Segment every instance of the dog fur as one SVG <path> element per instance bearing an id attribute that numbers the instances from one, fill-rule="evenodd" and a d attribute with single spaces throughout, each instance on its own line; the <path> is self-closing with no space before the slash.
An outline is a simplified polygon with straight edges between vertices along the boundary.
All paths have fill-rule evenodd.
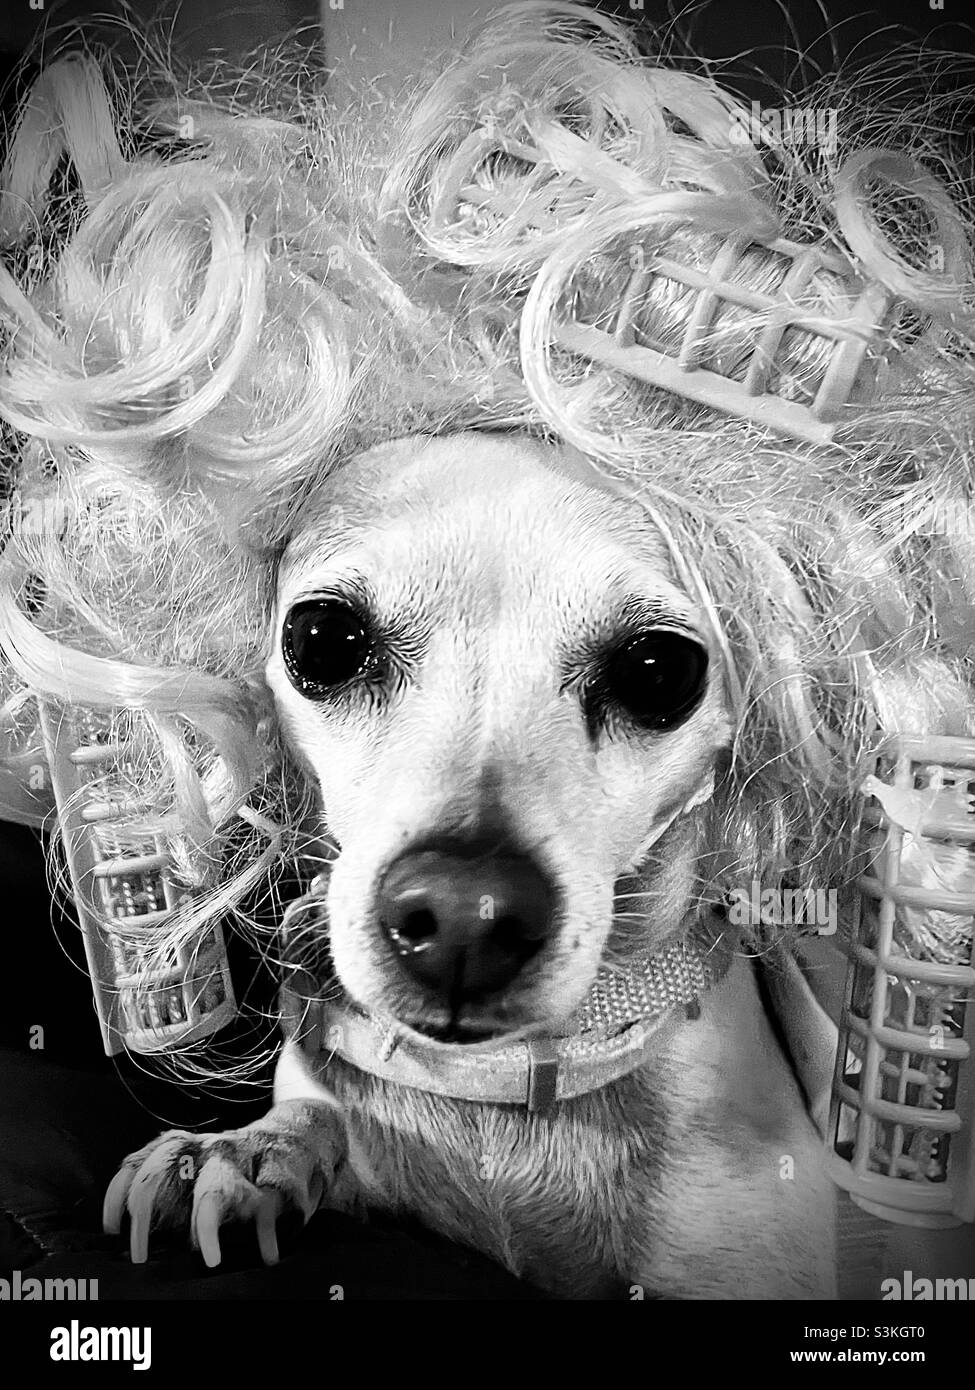
<path id="1" fill-rule="evenodd" d="M 525 436 L 467 435 L 399 440 L 350 461 L 305 505 L 282 561 L 267 677 L 289 746 L 318 786 L 329 831 L 340 847 L 328 890 L 330 951 L 340 983 L 357 1004 L 427 1035 L 447 1021 L 400 969 L 376 923 L 375 890 L 385 867 L 410 844 L 432 835 L 469 836 L 488 826 L 532 851 L 558 889 L 558 928 L 539 958 L 500 997 L 465 1021 L 500 1038 L 558 1031 L 588 993 L 601 962 L 659 942 L 696 911 L 697 865 L 710 851 L 697 805 L 709 799 L 732 733 L 720 662 L 705 620 L 638 504 L 581 483 L 571 454 Z M 242 1132 L 208 1137 L 170 1134 L 130 1158 L 113 1187 L 111 1224 L 128 1204 L 134 1256 L 145 1258 L 150 1225 L 188 1220 L 208 1263 L 219 1259 L 218 1226 L 223 1219 L 255 1217 L 264 1257 L 276 1259 L 273 1218 L 286 1200 L 308 1214 L 316 1205 L 413 1213 L 448 1237 L 469 1243 L 559 1297 L 826 1298 L 834 1295 L 833 1195 L 805 1097 L 762 1006 L 752 961 L 741 955 L 692 1020 L 679 1011 L 663 1026 L 654 1060 L 613 1084 L 537 1116 L 514 1106 L 454 1101 L 387 1083 L 333 1057 L 323 1062 L 292 1036 L 281 1053 L 271 1114 Z M 634 605 L 648 624 L 683 627 L 712 648 L 708 692 L 685 723 L 662 734 L 588 731 L 572 670 L 578 652 L 608 642 Z M 292 602 L 352 588 L 399 637 L 405 674 L 394 694 L 355 692 L 327 707 L 305 698 L 288 679 L 281 656 L 280 625 Z M 639 883 L 638 913 L 613 912 L 617 884 Z M 187 1154 L 195 1155 L 193 1184 L 176 1177 Z"/>

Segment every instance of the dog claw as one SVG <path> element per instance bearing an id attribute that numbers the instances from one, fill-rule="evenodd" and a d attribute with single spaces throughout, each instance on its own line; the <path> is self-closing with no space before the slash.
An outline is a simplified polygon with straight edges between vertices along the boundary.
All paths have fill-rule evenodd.
<path id="1" fill-rule="evenodd" d="M 103 1202 L 102 1222 L 104 1231 L 111 1235 L 120 1235 L 122 1218 L 126 1208 L 126 1202 L 134 1175 L 133 1170 L 127 1166 L 118 1171 L 107 1188 Z"/>
<path id="2" fill-rule="evenodd" d="M 193 1233 L 204 1261 L 209 1268 L 215 1268 L 220 1264 L 222 1257 L 219 1239 L 219 1229 L 221 1217 L 221 1202 L 214 1194 L 206 1194 L 200 1199 L 193 1218 Z"/>
<path id="3" fill-rule="evenodd" d="M 144 1167 L 136 1177 L 130 1188 L 128 1198 L 128 1208 L 130 1216 L 130 1252 L 132 1262 L 139 1264 L 147 1262 L 149 1253 L 149 1240 L 158 1191 L 167 1180 L 167 1167 L 157 1161 L 153 1166 Z"/>
<path id="4" fill-rule="evenodd" d="M 316 1172 L 312 1176 L 309 1182 L 305 1201 L 302 1206 L 302 1210 L 305 1224 L 307 1224 L 318 1209 L 324 1192 L 324 1180 L 321 1174 Z"/>
<path id="5" fill-rule="evenodd" d="M 148 1262 L 149 1238 L 151 1227 L 156 1183 L 153 1190 L 144 1195 L 140 1195 L 129 1202 L 130 1224 L 130 1256 L 132 1263 L 139 1264 Z"/>
<path id="6" fill-rule="evenodd" d="M 279 1193 L 271 1191 L 263 1196 L 256 1212 L 256 1226 L 259 1249 L 263 1262 L 267 1265 L 276 1265 L 280 1259 L 277 1238 L 276 1223 L 282 1208 L 282 1201 Z"/>

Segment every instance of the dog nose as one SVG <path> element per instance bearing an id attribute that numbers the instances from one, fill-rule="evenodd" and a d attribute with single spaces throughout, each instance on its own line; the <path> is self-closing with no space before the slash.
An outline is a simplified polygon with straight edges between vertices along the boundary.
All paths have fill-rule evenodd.
<path id="1" fill-rule="evenodd" d="M 524 965 L 540 950 L 552 929 L 554 894 L 549 882 L 528 856 L 484 854 L 458 844 L 457 849 L 409 851 L 391 864 L 380 884 L 377 909 L 383 927 L 405 969 L 417 981 L 448 1003 L 453 1010 L 468 1000 L 500 990 L 515 978 Z"/>

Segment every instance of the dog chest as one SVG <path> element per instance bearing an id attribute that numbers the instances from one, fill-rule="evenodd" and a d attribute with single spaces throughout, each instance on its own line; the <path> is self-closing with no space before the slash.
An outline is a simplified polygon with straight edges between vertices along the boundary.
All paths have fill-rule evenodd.
<path id="1" fill-rule="evenodd" d="M 533 1115 L 517 1107 L 451 1100 L 383 1082 L 334 1059 L 327 1068 L 327 1084 L 340 1100 L 347 1100 L 349 1157 L 367 1207 L 410 1213 L 449 1238 L 473 1246 L 526 1279 L 564 1297 L 594 1297 L 626 1279 L 628 1246 L 645 1189 L 652 1185 L 662 1157 L 663 1113 L 639 1094 L 644 1123 L 632 1123 L 636 1088 L 628 1081 L 561 1104 L 551 1115 Z"/>

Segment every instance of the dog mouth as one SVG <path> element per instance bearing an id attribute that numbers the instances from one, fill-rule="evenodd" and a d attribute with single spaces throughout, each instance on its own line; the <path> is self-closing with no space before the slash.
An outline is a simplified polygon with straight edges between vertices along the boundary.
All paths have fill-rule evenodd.
<path id="1" fill-rule="evenodd" d="M 399 998 L 385 1001 L 378 1011 L 390 1022 L 431 1042 L 467 1046 L 502 1044 L 523 1035 L 527 1026 L 524 1017 L 515 1020 L 494 1016 L 494 1010 L 477 1010 L 469 1002 L 449 1010 L 442 1008 L 417 1008 L 417 1001 Z M 290 990 L 307 1004 L 330 999 L 339 1000 L 347 993 L 335 966 L 327 937 L 316 933 L 293 945 L 284 960 Z"/>
<path id="2" fill-rule="evenodd" d="M 393 998 L 387 998 L 384 1010 L 396 1026 L 411 1033 L 417 1038 L 436 1043 L 464 1046 L 505 1045 L 542 1026 L 526 1006 L 517 1007 L 514 1000 L 465 1000 L 441 1001 L 410 999 L 394 989 Z"/>
<path id="3" fill-rule="evenodd" d="M 469 1045 L 499 1042 L 511 1036 L 511 1030 L 507 1028 L 489 1027 L 475 1025 L 454 1021 L 441 1025 L 434 1025 L 420 1022 L 401 1020 L 414 1031 L 429 1040 L 445 1044 L 462 1045 Z"/>

